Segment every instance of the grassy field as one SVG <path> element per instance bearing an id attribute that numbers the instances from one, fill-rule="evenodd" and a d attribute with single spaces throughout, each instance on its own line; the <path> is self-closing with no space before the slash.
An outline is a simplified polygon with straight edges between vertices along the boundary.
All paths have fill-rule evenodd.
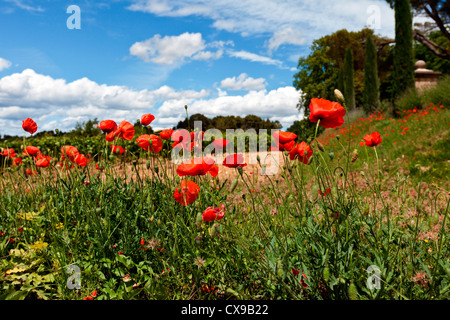
<path id="1" fill-rule="evenodd" d="M 217 177 L 210 175 L 180 177 L 176 172 L 177 166 L 161 156 L 171 150 L 170 142 L 165 141 L 161 153 L 126 152 L 122 155 L 113 154 L 108 142 L 85 151 L 95 155 L 87 165 L 73 164 L 73 169 L 58 166 L 61 146 L 77 144 L 62 137 L 51 138 L 55 145 L 43 149 L 53 160 L 47 168 L 38 168 L 32 158 L 23 156 L 23 163 L 17 164 L 6 155 L 2 157 L 0 208 L 0 299 L 168 299 L 246 299 L 265 300 L 330 299 L 335 300 L 358 299 L 448 299 L 450 295 L 449 229 L 448 224 L 450 147 L 450 111 L 447 106 L 430 104 L 421 109 L 411 108 L 396 118 L 381 112 L 365 117 L 353 111 L 341 127 L 327 130 L 316 140 L 307 141 L 314 153 L 308 164 L 290 159 L 287 152 L 273 153 L 280 156 L 280 168 L 272 175 L 262 175 L 266 167 L 265 158 L 240 169 L 228 168 L 218 162 L 219 173 Z M 199 185 L 198 198 L 188 205 L 182 205 L 173 197 L 184 178 Z M 202 215 L 209 208 L 220 208 L 223 204 L 223 219 L 203 222 Z M 382 142 L 374 148 L 361 143 L 364 135 L 380 132 Z M 126 149 L 136 142 L 120 140 L 120 144 Z M 32 139 L 24 138 L 21 145 L 30 145 Z"/>

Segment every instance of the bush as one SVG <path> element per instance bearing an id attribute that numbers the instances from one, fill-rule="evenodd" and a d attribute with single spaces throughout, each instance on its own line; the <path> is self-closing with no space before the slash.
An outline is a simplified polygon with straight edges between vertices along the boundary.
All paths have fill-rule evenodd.
<path id="1" fill-rule="evenodd" d="M 439 84 L 435 87 L 424 91 L 422 100 L 427 104 L 432 103 L 436 105 L 442 105 L 446 106 L 450 105 L 450 76 L 446 76 L 437 83 Z"/>
<path id="2" fill-rule="evenodd" d="M 414 108 L 421 109 L 424 103 L 422 96 L 417 90 L 413 89 L 409 89 L 404 93 L 396 100 L 396 104 L 397 110 L 401 112 L 405 110 L 409 110 Z"/>

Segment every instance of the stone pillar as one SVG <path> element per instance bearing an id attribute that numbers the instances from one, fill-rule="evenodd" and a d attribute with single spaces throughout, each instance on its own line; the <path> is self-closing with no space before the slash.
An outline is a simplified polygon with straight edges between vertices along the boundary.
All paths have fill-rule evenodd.
<path id="1" fill-rule="evenodd" d="M 416 90 L 420 92 L 426 89 L 434 87 L 436 85 L 439 78 L 442 74 L 441 72 L 435 72 L 426 68 L 426 63 L 422 60 L 418 60 L 415 64 L 415 86 Z"/>

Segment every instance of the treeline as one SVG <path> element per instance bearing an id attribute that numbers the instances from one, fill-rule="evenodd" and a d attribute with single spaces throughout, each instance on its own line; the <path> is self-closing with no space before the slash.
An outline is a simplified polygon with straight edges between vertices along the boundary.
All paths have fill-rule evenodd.
<path id="1" fill-rule="evenodd" d="M 271 121 L 268 119 L 265 120 L 255 115 L 248 115 L 244 117 L 236 116 L 217 116 L 211 119 L 202 114 L 198 113 L 192 115 L 184 120 L 179 122 L 174 129 L 194 129 L 194 125 L 196 121 L 202 121 L 202 130 L 205 131 L 209 129 L 217 129 L 224 132 L 228 129 L 241 129 L 243 130 L 254 129 L 257 131 L 261 129 L 282 129 L 282 124 L 278 121 Z"/>

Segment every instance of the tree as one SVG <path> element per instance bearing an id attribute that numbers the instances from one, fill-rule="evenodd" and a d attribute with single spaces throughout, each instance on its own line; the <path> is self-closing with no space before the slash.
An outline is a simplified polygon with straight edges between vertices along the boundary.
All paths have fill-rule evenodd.
<path id="1" fill-rule="evenodd" d="M 394 49 L 394 73 L 392 86 L 394 98 L 398 97 L 402 93 L 408 89 L 414 88 L 414 60 L 413 49 L 412 26 L 412 17 L 410 1 L 408 0 L 395 0 L 395 41 L 396 43 Z"/>
<path id="2" fill-rule="evenodd" d="M 427 68 L 437 72 L 441 72 L 444 74 L 450 74 L 450 60 L 443 59 L 437 56 L 424 45 L 418 42 L 415 42 L 414 46 L 415 60 L 423 60 L 427 63 Z M 440 31 L 436 30 L 434 31 L 428 32 L 428 37 L 434 42 L 444 47 L 450 47 L 450 40 L 445 37 Z"/>
<path id="3" fill-rule="evenodd" d="M 426 15 L 434 21 L 436 27 L 446 39 L 450 41 L 450 33 L 449 29 L 450 19 L 450 0 L 411 0 L 410 2 L 415 12 L 415 15 Z M 413 38 L 429 49 L 436 56 L 443 59 L 450 60 L 450 45 L 444 46 L 434 41 L 431 37 L 421 30 L 415 29 L 413 32 Z M 395 8 L 396 0 L 385 0 L 390 4 L 391 8 Z"/>
<path id="4" fill-rule="evenodd" d="M 354 69 L 355 105 L 363 105 L 364 74 L 365 56 L 365 41 L 370 34 L 377 48 L 378 64 L 378 71 L 380 82 L 380 97 L 391 97 L 390 92 L 390 83 L 386 84 L 392 72 L 392 39 L 374 35 L 373 30 L 366 28 L 356 32 L 350 32 L 344 29 L 318 39 L 314 40 L 311 47 L 309 55 L 299 59 L 298 67 L 299 71 L 294 76 L 293 86 L 302 94 L 297 105 L 298 110 L 307 118 L 309 115 L 309 107 L 311 98 L 322 98 L 330 100 L 334 100 L 334 89 L 339 88 L 344 94 L 344 87 L 339 79 L 339 71 L 343 72 L 346 48 L 350 47 L 353 53 Z"/>
<path id="5" fill-rule="evenodd" d="M 345 58 L 344 71 L 344 79 L 345 87 L 344 96 L 346 105 L 349 111 L 355 108 L 355 94 L 354 71 L 354 63 L 352 50 L 349 46 L 346 50 Z"/>
<path id="6" fill-rule="evenodd" d="M 307 117 L 306 119 L 294 121 L 292 125 L 288 127 L 286 131 L 294 133 L 297 135 L 297 141 L 300 142 L 304 141 L 306 142 L 310 142 L 314 137 L 317 123 L 311 123 Z M 317 135 L 318 136 L 325 130 L 322 126 L 318 126 Z"/>
<path id="7" fill-rule="evenodd" d="M 379 83 L 378 74 L 377 59 L 377 55 L 376 48 L 373 42 L 372 37 L 369 36 L 366 42 L 366 58 L 365 69 L 364 76 L 365 74 L 364 89 L 364 102 L 363 106 L 366 112 L 366 113 L 370 113 L 379 108 L 380 104 Z"/>

